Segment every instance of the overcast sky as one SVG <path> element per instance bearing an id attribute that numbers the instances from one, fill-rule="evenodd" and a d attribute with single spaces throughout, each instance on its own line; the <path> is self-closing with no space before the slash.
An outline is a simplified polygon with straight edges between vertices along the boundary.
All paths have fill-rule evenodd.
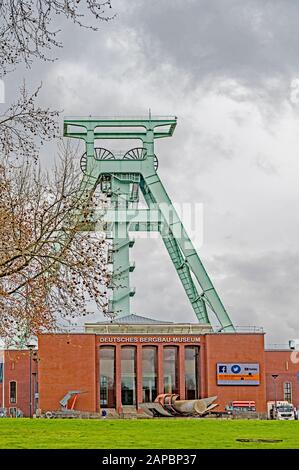
<path id="1" fill-rule="evenodd" d="M 178 125 L 173 137 L 157 143 L 156 150 L 160 162 L 159 173 L 173 201 L 179 203 L 202 203 L 204 208 L 203 225 L 203 244 L 198 243 L 199 253 L 235 325 L 256 325 L 265 327 L 268 343 L 286 343 L 289 338 L 299 338 L 299 192 L 298 188 L 299 166 L 299 3 L 291 0 L 112 0 L 117 17 L 113 21 L 101 24 L 100 31 L 95 33 L 64 24 L 61 36 L 65 48 L 55 51 L 60 60 L 53 63 L 37 64 L 25 75 L 32 86 L 43 80 L 42 103 L 64 110 L 65 115 L 146 114 L 151 107 L 152 114 L 178 115 Z M 137 266 L 131 282 L 138 288 L 131 309 L 137 314 L 173 321 L 196 321 L 163 245 L 159 240 L 137 240 L 132 254 Z M 15 82 L 7 84 L 8 94 L 12 93 Z M 52 159 L 48 152 L 43 159 Z"/>

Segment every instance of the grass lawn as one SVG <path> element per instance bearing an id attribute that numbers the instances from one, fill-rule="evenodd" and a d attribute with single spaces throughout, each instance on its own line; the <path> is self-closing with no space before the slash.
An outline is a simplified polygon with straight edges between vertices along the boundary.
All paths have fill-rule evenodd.
<path id="1" fill-rule="evenodd" d="M 115 420 L 79 420 L 55 419 L 51 420 L 41 419 L 0 419 L 0 448 L 73 448 L 103 448 L 107 449 L 120 448 L 154 448 L 158 449 L 193 448 L 299 448 L 299 421 L 275 421 L 192 419 Z M 282 439 L 284 442 L 274 443 L 244 443 L 236 441 L 237 438 L 270 439 Z"/>

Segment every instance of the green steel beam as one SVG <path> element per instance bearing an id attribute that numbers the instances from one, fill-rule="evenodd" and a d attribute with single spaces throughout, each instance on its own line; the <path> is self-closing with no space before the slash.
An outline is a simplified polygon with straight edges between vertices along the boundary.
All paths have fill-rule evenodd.
<path id="1" fill-rule="evenodd" d="M 148 118 L 132 117 L 99 117 L 66 118 L 64 122 L 64 136 L 85 140 L 86 147 L 84 184 L 91 187 L 104 182 L 103 190 L 109 192 L 111 203 L 111 209 L 104 218 L 94 214 L 94 222 L 89 226 L 93 229 L 106 223 L 110 227 L 113 244 L 112 248 L 113 270 L 111 286 L 113 293 L 110 304 L 111 312 L 118 316 L 130 313 L 130 299 L 135 293 L 130 287 L 130 273 L 135 268 L 130 262 L 129 251 L 132 244 L 128 233 L 133 230 L 159 231 L 199 323 L 210 323 L 206 304 L 213 311 L 221 325 L 222 331 L 234 331 L 234 327 L 225 308 L 204 267 L 156 171 L 155 163 L 154 144 L 155 139 L 172 136 L 178 119 L 170 116 L 149 116 Z M 140 139 L 145 152 L 143 156 L 130 155 L 132 159 L 117 158 L 109 153 L 103 160 L 95 156 L 95 141 L 101 139 Z M 148 205 L 148 210 L 133 209 L 132 204 L 138 204 L 138 188 L 140 188 Z M 203 292 L 199 294 L 196 282 Z"/>
<path id="2" fill-rule="evenodd" d="M 176 240 L 171 232 L 167 223 L 164 219 L 159 226 L 159 229 L 162 239 L 179 277 L 199 323 L 209 324 L 209 319 L 207 314 L 207 310 L 203 298 L 199 295 L 196 287 L 193 281 L 188 264 L 187 264 Z M 141 183 L 141 189 L 149 208 L 151 208 L 155 202 L 151 193 L 144 180 Z M 159 219 L 163 218 L 160 210 Z"/>
<path id="3" fill-rule="evenodd" d="M 171 208 L 171 220 L 169 224 L 169 229 L 179 248 L 186 264 L 190 268 L 202 289 L 203 293 L 201 298 L 207 301 L 211 309 L 212 309 L 221 325 L 223 331 L 234 331 L 234 327 L 227 312 L 202 263 L 177 213 L 174 208 L 168 195 L 157 174 L 157 173 L 144 175 L 144 193 L 150 194 L 151 201 L 159 205 L 162 214 L 166 220 L 169 218 L 169 208 Z M 178 259 L 175 264 L 179 263 Z"/>
<path id="4" fill-rule="evenodd" d="M 95 118 L 89 117 L 65 118 L 64 123 L 64 136 L 84 139 L 84 140 L 88 141 L 88 132 L 92 132 L 94 138 L 111 139 L 124 139 L 122 138 L 136 139 L 146 137 L 148 131 L 154 131 L 154 139 L 164 137 L 168 137 L 172 136 L 177 123 L 177 118 L 174 116 L 165 117 L 153 116 L 150 118 L 133 118 L 129 117 L 125 118 L 111 118 L 103 117 Z M 102 127 L 103 128 L 110 128 L 117 127 L 122 128 L 122 131 L 97 131 L 97 129 Z M 123 130 L 127 127 L 144 128 L 143 132 L 135 132 Z M 71 127 L 82 127 L 86 129 L 86 133 L 71 130 Z M 155 130 L 156 128 L 160 128 L 163 127 L 167 127 L 168 128 L 161 131 Z"/>
<path id="5" fill-rule="evenodd" d="M 116 176 L 112 176 L 111 183 L 111 200 L 115 214 L 115 220 L 113 224 L 112 234 L 113 238 L 113 273 L 111 283 L 113 294 L 109 309 L 117 316 L 122 316 L 130 313 L 130 297 L 134 296 L 134 291 L 130 287 L 130 258 L 129 253 L 131 244 L 130 243 L 129 233 L 128 229 L 129 223 L 125 214 L 128 208 L 130 192 L 130 184 L 127 180 L 123 181 Z"/>

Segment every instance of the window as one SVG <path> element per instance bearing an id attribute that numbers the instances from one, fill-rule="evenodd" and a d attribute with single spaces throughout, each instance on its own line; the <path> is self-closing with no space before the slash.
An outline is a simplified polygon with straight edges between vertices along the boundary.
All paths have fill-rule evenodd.
<path id="1" fill-rule="evenodd" d="M 178 394 L 178 349 L 178 347 L 164 347 L 163 351 L 164 359 L 164 393 Z"/>
<path id="2" fill-rule="evenodd" d="M 101 347 L 100 350 L 100 406 L 103 408 L 115 408 L 116 404 L 115 379 L 115 347 Z"/>
<path id="3" fill-rule="evenodd" d="M 145 346 L 142 349 L 142 386 L 143 402 L 153 402 L 157 395 L 157 347 Z"/>
<path id="4" fill-rule="evenodd" d="M 198 365 L 199 347 L 195 346 L 185 347 L 185 397 L 187 400 L 194 399 L 198 399 Z"/>
<path id="5" fill-rule="evenodd" d="M 3 368 L 4 370 L 3 362 L 0 362 L 0 383 L 4 382 L 3 381 Z"/>
<path id="6" fill-rule="evenodd" d="M 121 348 L 121 387 L 122 405 L 136 405 L 136 347 L 125 346 Z"/>
<path id="7" fill-rule="evenodd" d="M 284 385 L 284 400 L 290 402 L 288 403 L 292 403 L 292 386 L 291 382 L 285 382 Z"/>
<path id="8" fill-rule="evenodd" d="M 11 381 L 9 384 L 9 391 L 10 403 L 16 403 L 17 401 L 17 385 L 15 381 Z"/>

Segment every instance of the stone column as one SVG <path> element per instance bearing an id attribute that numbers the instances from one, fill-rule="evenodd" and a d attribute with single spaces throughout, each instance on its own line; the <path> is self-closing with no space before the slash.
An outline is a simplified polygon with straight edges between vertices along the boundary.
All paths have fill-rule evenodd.
<path id="1" fill-rule="evenodd" d="M 121 390 L 121 347 L 120 345 L 116 345 L 115 350 L 115 370 L 116 390 L 116 411 L 119 413 L 123 412 L 122 411 Z"/>
<path id="2" fill-rule="evenodd" d="M 179 396 L 180 400 L 184 400 L 185 398 L 185 346 L 182 344 L 179 345 L 178 361 L 178 365 L 179 383 Z"/>
<path id="3" fill-rule="evenodd" d="M 207 393 L 207 362 L 206 364 L 207 359 L 206 346 L 207 348 L 206 339 L 202 336 L 199 351 L 199 359 L 198 363 L 199 369 L 199 386 L 200 398 L 204 398 L 208 396 Z"/>
<path id="4" fill-rule="evenodd" d="M 136 381 L 137 390 L 136 391 L 136 406 L 137 410 L 139 409 L 138 404 L 143 402 L 142 401 L 142 351 L 142 346 L 143 345 L 139 344 L 137 345 L 137 349 L 136 374 L 137 374 Z"/>
<path id="5" fill-rule="evenodd" d="M 162 345 L 158 345 L 158 349 L 157 353 L 158 357 L 157 365 L 158 381 L 158 394 L 160 394 L 164 393 L 164 377 L 163 358 L 164 360 L 163 353 L 163 347 Z"/>

